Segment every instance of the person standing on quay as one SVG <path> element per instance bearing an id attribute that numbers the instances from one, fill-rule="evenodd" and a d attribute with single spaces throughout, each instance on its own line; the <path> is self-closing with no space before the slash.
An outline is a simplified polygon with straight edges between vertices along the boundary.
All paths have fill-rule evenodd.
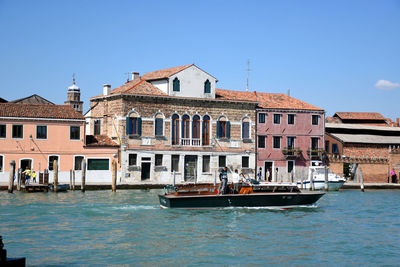
<path id="1" fill-rule="evenodd" d="M 392 182 L 392 183 L 396 183 L 397 181 L 397 176 L 393 168 L 392 169 L 390 173 Z"/>
<path id="2" fill-rule="evenodd" d="M 221 194 L 226 194 L 227 184 L 228 180 L 227 167 L 224 167 L 219 176 L 221 183 Z"/>

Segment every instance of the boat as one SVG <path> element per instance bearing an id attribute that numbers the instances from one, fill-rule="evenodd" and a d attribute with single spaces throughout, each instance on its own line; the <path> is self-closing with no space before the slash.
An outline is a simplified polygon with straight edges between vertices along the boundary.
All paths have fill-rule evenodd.
<path id="1" fill-rule="evenodd" d="M 256 183 L 253 179 L 253 182 L 239 184 L 236 191 L 233 185 L 230 186 L 229 194 L 219 194 L 219 185 L 206 184 L 200 185 L 191 185 L 169 186 L 164 189 L 164 194 L 159 194 L 160 208 L 212 208 L 235 207 L 269 207 L 292 208 L 312 205 L 321 198 L 325 194 L 322 192 L 302 192 L 295 183 Z"/>
<path id="2" fill-rule="evenodd" d="M 324 166 L 314 166 L 309 168 L 309 174 L 308 179 L 303 181 L 304 182 L 298 181 L 297 180 L 297 185 L 302 189 L 311 189 L 310 178 L 311 176 L 313 179 L 314 189 L 317 190 L 324 190 L 325 188 L 325 170 Z M 336 191 L 340 189 L 346 181 L 346 179 L 334 173 L 328 168 L 328 190 L 331 190 Z"/>
<path id="3" fill-rule="evenodd" d="M 68 190 L 69 186 L 68 184 L 57 184 L 57 192 L 66 192 Z M 54 192 L 55 191 L 54 184 L 49 184 L 49 190 Z"/>

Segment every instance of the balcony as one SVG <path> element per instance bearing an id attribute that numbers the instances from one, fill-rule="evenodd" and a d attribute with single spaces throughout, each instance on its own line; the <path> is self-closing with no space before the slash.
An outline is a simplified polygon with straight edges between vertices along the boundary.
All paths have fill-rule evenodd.
<path id="1" fill-rule="evenodd" d="M 286 147 L 282 149 L 282 153 L 286 159 L 296 159 L 300 157 L 302 153 L 302 150 L 299 148 L 290 147 Z"/>
<path id="2" fill-rule="evenodd" d="M 201 146 L 201 140 L 198 138 L 181 138 L 181 140 L 180 145 L 183 146 L 197 146 L 195 147 Z"/>
<path id="3" fill-rule="evenodd" d="M 325 152 L 325 150 L 320 148 L 310 148 L 312 149 L 308 149 L 307 152 L 308 155 L 310 160 L 322 160 L 322 156 Z"/>

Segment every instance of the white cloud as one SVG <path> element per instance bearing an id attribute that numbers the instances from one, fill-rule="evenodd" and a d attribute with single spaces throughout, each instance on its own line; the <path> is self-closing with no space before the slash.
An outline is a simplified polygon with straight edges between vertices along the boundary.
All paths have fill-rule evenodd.
<path id="1" fill-rule="evenodd" d="M 375 84 L 375 88 L 382 90 L 393 90 L 397 88 L 400 88 L 400 83 L 394 83 L 387 80 L 380 80 Z"/>

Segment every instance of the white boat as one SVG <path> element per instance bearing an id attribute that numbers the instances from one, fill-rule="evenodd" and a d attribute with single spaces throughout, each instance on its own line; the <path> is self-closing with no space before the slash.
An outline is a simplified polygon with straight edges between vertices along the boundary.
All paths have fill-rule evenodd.
<path id="1" fill-rule="evenodd" d="M 301 181 L 297 182 L 298 187 L 302 189 L 311 189 L 310 180 L 311 175 L 313 178 L 314 189 L 317 190 L 324 190 L 325 188 L 325 171 L 323 166 L 313 166 L 309 168 L 309 173 L 308 178 L 307 180 L 303 180 L 303 185 L 301 188 Z M 329 190 L 331 190 L 336 191 L 340 189 L 346 181 L 345 178 L 341 177 L 338 175 L 334 173 L 328 168 L 328 186 Z"/>

